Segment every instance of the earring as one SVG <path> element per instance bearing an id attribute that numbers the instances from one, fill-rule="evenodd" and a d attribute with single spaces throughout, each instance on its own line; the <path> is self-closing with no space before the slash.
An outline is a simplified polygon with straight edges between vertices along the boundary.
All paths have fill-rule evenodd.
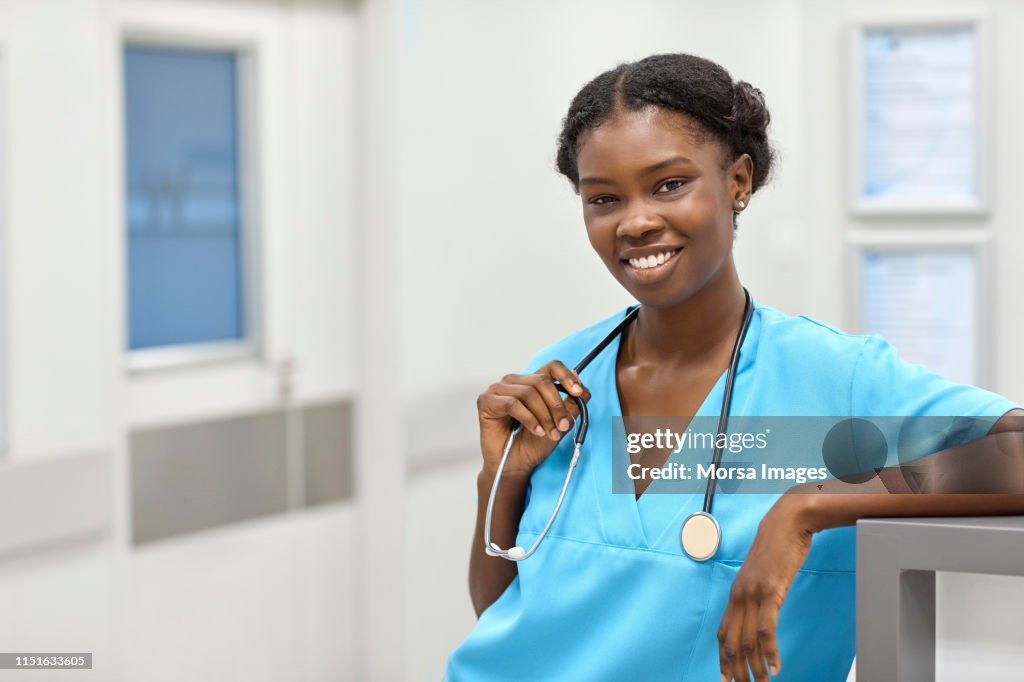
<path id="1" fill-rule="evenodd" d="M 742 200 L 741 199 L 738 203 L 738 208 L 740 209 L 744 209 L 745 207 L 745 202 Z"/>

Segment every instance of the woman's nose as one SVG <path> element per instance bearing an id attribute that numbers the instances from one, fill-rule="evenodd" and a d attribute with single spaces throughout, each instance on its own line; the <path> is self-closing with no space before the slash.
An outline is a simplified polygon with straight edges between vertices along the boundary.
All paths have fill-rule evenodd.
<path id="1" fill-rule="evenodd" d="M 638 202 L 624 215 L 618 227 L 617 234 L 621 237 L 641 237 L 651 232 L 661 230 L 664 224 L 657 212 L 644 202 Z"/>

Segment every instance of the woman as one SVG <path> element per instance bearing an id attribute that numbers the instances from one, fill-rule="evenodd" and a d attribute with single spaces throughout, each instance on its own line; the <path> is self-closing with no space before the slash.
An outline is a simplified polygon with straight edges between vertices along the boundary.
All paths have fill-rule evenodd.
<path id="1" fill-rule="evenodd" d="M 998 418 L 1017 407 L 1004 398 L 971 386 L 959 385 L 904 361 L 878 336 L 852 336 L 805 317 L 792 317 L 747 299 L 731 254 L 737 218 L 769 176 L 774 155 L 765 134 L 770 118 L 760 91 L 731 77 L 721 66 L 694 56 L 674 54 L 650 57 L 603 73 L 579 91 L 564 121 L 556 163 L 581 197 L 588 239 L 611 273 L 640 304 L 639 312 L 578 375 L 570 369 L 624 319 L 623 310 L 540 351 L 522 374 L 509 375 L 488 388 L 478 400 L 483 466 L 478 478 L 479 510 L 470 563 L 470 590 L 479 621 L 469 637 L 450 655 L 446 680 L 734 680 L 845 681 L 854 653 L 854 522 L 865 516 L 1000 514 L 1024 512 L 1019 495 L 955 496 L 870 494 L 846 495 L 716 495 L 713 512 L 721 526 L 721 544 L 710 561 L 694 561 L 680 548 L 680 523 L 701 506 L 701 495 L 649 495 L 650 480 L 636 480 L 634 495 L 612 494 L 611 424 L 613 416 L 718 416 L 722 408 L 734 415 L 983 415 Z M 522 425 L 507 460 L 493 511 L 491 538 L 499 547 L 530 546 L 548 521 L 572 454 L 573 399 L 561 396 L 554 382 L 587 401 L 591 425 L 565 505 L 535 555 L 518 563 L 484 553 L 486 503 L 512 427 Z M 737 346 L 731 406 L 722 402 Z M 645 466 L 659 467 L 668 455 L 648 452 Z M 992 430 L 1009 430 L 1004 418 Z"/>

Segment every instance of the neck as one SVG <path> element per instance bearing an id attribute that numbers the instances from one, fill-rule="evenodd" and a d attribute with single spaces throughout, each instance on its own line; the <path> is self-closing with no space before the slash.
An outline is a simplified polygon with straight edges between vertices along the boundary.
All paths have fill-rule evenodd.
<path id="1" fill-rule="evenodd" d="M 642 305 L 628 340 L 628 354 L 642 361 L 656 363 L 660 366 L 678 366 L 704 363 L 722 352 L 730 353 L 742 323 L 745 306 L 745 294 L 734 268 L 730 267 L 728 272 L 717 282 L 710 282 L 696 294 L 676 306 L 660 308 Z"/>

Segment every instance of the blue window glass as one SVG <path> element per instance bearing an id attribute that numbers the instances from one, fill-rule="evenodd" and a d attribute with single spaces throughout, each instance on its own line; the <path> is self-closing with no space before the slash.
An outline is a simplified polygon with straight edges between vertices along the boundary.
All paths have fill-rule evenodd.
<path id="1" fill-rule="evenodd" d="M 127 270 L 128 274 L 128 347 L 133 350 L 165 346 L 240 340 L 246 336 L 240 198 L 238 92 L 238 58 L 233 52 L 129 46 L 124 51 Z"/>

